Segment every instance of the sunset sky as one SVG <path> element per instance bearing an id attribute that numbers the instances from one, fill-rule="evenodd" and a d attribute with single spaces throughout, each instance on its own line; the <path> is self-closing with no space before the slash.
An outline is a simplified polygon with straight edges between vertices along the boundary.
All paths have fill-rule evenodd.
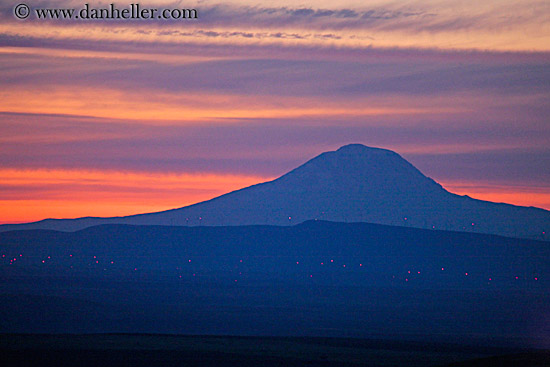
<path id="1" fill-rule="evenodd" d="M 27 20 L 15 19 L 13 7 L 23 1 L 0 1 L 0 224 L 82 216 L 116 216 L 170 209 L 202 201 L 239 188 L 278 177 L 320 153 L 354 142 L 394 150 L 450 191 L 476 198 L 550 209 L 550 4 L 549 0 L 311 1 L 143 1 L 140 6 L 155 8 L 196 8 L 200 17 L 193 20 L 37 20 L 32 13 Z M 86 2 L 93 7 L 107 7 L 110 2 L 77 1 L 27 1 L 31 8 L 82 8 Z M 127 7 L 131 2 L 115 2 L 118 8 Z"/>

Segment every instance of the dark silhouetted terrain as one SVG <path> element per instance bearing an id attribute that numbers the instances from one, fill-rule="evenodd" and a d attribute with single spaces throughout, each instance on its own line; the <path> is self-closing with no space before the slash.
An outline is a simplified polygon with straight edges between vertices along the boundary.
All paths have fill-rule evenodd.
<path id="1" fill-rule="evenodd" d="M 512 355 L 510 349 L 484 346 L 469 346 L 446 343 L 395 341 L 378 339 L 245 337 L 110 334 L 68 335 L 0 334 L 0 352 L 2 356 L 2 365 L 7 367 L 28 365 L 37 366 L 130 366 L 134 367 L 165 366 L 282 366 L 286 367 L 307 366 L 378 366 L 382 367 L 399 366 L 419 367 L 434 366 L 520 366 L 525 367 L 544 366 L 550 361 L 548 352 L 534 350 L 514 349 Z"/>
<path id="2" fill-rule="evenodd" d="M 323 153 L 274 181 L 259 184 L 220 196 L 211 200 L 182 208 L 160 212 L 114 218 L 87 218 L 60 220 L 48 220 L 27 224 L 0 226 L 0 231 L 19 229 L 46 229 L 73 231 L 95 225 L 111 223 L 139 225 L 187 225 L 191 226 L 262 225 L 288 225 L 316 219 L 343 222 L 366 222 L 400 226 L 495 234 L 517 237 L 548 240 L 543 232 L 549 233 L 550 227 L 550 212 L 540 209 L 488 202 L 450 193 L 433 180 L 427 177 L 396 153 L 385 149 L 371 148 L 358 144 L 343 146 L 336 151 Z"/>
<path id="3" fill-rule="evenodd" d="M 60 232 L 41 230 L 6 232 L 0 234 L 0 274 L 2 278 L 0 304 L 5 316 L 0 319 L 0 332 L 55 333 L 103 333 L 107 332 L 339 337 L 408 337 L 441 341 L 466 341 L 474 337 L 504 340 L 516 346 L 544 347 L 548 345 L 550 291 L 550 247 L 544 242 L 470 233 L 438 231 L 360 223 L 351 224 L 312 221 L 295 226 L 185 227 L 107 225 L 88 228 L 77 232 Z"/>

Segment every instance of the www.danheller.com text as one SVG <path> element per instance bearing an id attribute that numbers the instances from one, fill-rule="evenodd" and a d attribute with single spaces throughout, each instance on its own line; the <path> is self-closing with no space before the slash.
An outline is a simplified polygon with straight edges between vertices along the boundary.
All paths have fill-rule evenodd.
<path id="1" fill-rule="evenodd" d="M 145 7 L 137 3 L 133 3 L 121 8 L 112 3 L 105 7 L 93 7 L 86 3 L 82 8 L 31 8 L 25 4 L 19 4 L 14 7 L 14 16 L 20 19 L 27 19 L 31 14 L 37 19 L 58 19 L 73 20 L 77 19 L 88 20 L 136 20 L 159 19 L 163 20 L 176 19 L 198 19 L 198 9 L 176 8 L 165 8 L 161 9 Z"/>

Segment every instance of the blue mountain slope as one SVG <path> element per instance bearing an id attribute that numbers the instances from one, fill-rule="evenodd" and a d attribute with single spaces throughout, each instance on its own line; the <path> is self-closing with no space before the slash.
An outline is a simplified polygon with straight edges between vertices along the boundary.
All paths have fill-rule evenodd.
<path id="1" fill-rule="evenodd" d="M 543 233 L 550 229 L 550 212 L 542 209 L 483 201 L 453 194 L 425 175 L 396 153 L 388 150 L 353 144 L 342 147 L 336 151 L 323 153 L 288 173 L 275 180 L 241 189 L 201 203 L 177 209 L 160 212 L 113 218 L 87 218 L 56 220 L 50 219 L 29 224 L 0 226 L 0 231 L 19 229 L 52 229 L 66 231 L 73 231 L 94 225 L 114 223 L 141 225 L 188 225 L 192 226 L 249 225 L 287 225 L 315 219 L 344 222 L 366 222 L 402 226 L 497 234 L 515 237 L 545 239 Z"/>

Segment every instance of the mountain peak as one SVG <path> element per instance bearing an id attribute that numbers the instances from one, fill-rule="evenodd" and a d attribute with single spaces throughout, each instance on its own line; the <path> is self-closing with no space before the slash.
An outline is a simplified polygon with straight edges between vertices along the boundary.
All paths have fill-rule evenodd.
<path id="1" fill-rule="evenodd" d="M 376 164 L 377 163 L 384 165 L 408 165 L 412 167 L 409 163 L 404 160 L 400 155 L 393 151 L 386 149 L 366 146 L 361 144 L 350 144 L 341 147 L 333 152 L 328 153 L 333 154 L 338 158 L 343 158 L 350 160 L 364 161 L 364 163 Z"/>
<path id="2" fill-rule="evenodd" d="M 232 192 L 207 201 L 178 209 L 118 218 L 87 218 L 63 221 L 47 221 L 17 226 L 0 226 L 0 231 L 23 227 L 74 230 L 102 223 L 113 223 L 159 225 L 253 225 L 263 224 L 288 225 L 311 220 L 350 222 L 367 222 L 403 226 L 501 234 L 522 237 L 540 238 L 550 225 L 550 213 L 541 209 L 516 207 L 511 205 L 491 203 L 451 194 L 433 180 L 427 177 L 400 155 L 390 150 L 357 144 L 350 144 L 321 154 L 277 179 Z"/>
<path id="3" fill-rule="evenodd" d="M 341 156 L 355 157 L 358 159 L 379 159 L 384 157 L 401 158 L 398 154 L 393 151 L 386 149 L 366 146 L 362 144 L 349 144 L 341 147 L 335 151 L 331 153 Z"/>
<path id="4" fill-rule="evenodd" d="M 354 185 L 360 182 L 360 186 L 368 182 L 371 188 L 386 186 L 389 182 L 393 184 L 402 183 L 401 191 L 407 191 L 407 187 L 412 182 L 420 180 L 429 185 L 434 183 L 426 177 L 412 165 L 395 152 L 386 149 L 370 147 L 360 144 L 350 144 L 341 147 L 335 151 L 325 152 L 307 162 L 284 176 L 299 176 L 313 178 L 324 178 L 326 182 L 330 177 L 332 182 L 326 184 L 336 184 L 341 187 L 340 182 L 348 182 L 353 185 L 348 190 L 355 190 Z"/>
<path id="5" fill-rule="evenodd" d="M 377 153 L 396 154 L 396 153 L 390 150 L 385 149 L 381 148 L 365 146 L 365 145 L 357 143 L 355 143 L 351 144 L 345 145 L 339 148 L 336 152 L 347 153 L 361 154 L 368 153 Z"/>

